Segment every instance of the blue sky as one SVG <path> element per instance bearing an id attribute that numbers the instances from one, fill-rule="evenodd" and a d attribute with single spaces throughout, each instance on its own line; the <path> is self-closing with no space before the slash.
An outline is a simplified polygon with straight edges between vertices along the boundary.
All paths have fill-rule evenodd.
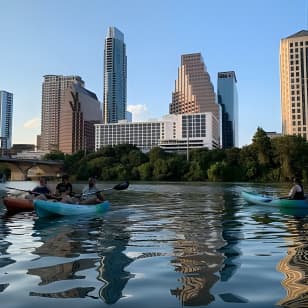
<path id="1" fill-rule="evenodd" d="M 80 75 L 86 83 L 86 87 L 97 94 L 98 98 L 102 101 L 103 91 L 103 61 L 104 41 L 108 26 L 116 26 L 124 33 L 128 60 L 128 106 L 133 112 L 133 120 L 157 119 L 168 113 L 181 56 L 186 53 L 201 53 L 215 89 L 217 91 L 217 72 L 234 70 L 238 79 L 239 107 L 239 146 L 249 144 L 258 126 L 268 131 L 281 132 L 280 88 L 279 81 L 279 45 L 281 39 L 307 28 L 307 0 L 192 0 L 186 1 L 172 0 L 0 0 L 0 89 L 14 93 L 13 136 L 13 143 L 36 143 L 36 135 L 40 133 L 41 101 L 41 88 L 44 74 Z"/>

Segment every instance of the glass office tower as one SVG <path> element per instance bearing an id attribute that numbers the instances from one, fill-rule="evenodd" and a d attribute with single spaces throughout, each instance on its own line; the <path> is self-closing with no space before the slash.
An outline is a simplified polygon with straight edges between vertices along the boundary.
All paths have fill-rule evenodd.
<path id="1" fill-rule="evenodd" d="M 3 150 L 10 149 L 12 145 L 12 124 L 13 102 L 13 94 L 5 91 L 0 91 L 0 141 L 1 149 Z"/>
<path id="2" fill-rule="evenodd" d="M 222 119 L 221 123 L 222 139 L 222 148 L 238 147 L 238 102 L 237 81 L 236 76 L 234 71 L 230 71 L 226 72 L 218 72 L 218 83 L 217 88 L 218 102 L 221 106 L 221 111 Z"/>
<path id="3" fill-rule="evenodd" d="M 126 119 L 127 97 L 127 67 L 126 46 L 124 42 L 124 34 L 115 27 L 109 27 L 106 39 L 105 38 L 104 61 L 104 84 L 103 107 L 103 119 L 104 123 L 116 123 L 120 120 Z"/>

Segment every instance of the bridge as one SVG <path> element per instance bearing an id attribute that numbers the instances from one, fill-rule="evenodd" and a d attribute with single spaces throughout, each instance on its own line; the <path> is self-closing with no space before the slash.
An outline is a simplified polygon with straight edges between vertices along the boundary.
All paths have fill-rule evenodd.
<path id="1" fill-rule="evenodd" d="M 47 176 L 54 177 L 62 173 L 63 169 L 64 162 L 62 161 L 41 160 L 33 159 L 20 159 L 16 158 L 0 157 L 0 165 L 5 166 L 11 170 L 11 181 L 18 180 L 26 180 L 32 177 Z"/>

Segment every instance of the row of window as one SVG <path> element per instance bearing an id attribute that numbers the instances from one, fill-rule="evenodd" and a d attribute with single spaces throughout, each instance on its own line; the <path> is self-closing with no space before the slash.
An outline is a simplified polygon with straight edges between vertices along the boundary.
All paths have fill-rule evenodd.
<path id="1" fill-rule="evenodd" d="M 291 47 L 289 48 L 296 46 L 294 47 L 299 46 L 304 46 L 304 42 L 307 47 L 308 45 L 308 41 L 303 42 L 303 41 L 300 42 L 293 42 L 295 43 L 291 42 L 290 42 L 289 46 Z"/>

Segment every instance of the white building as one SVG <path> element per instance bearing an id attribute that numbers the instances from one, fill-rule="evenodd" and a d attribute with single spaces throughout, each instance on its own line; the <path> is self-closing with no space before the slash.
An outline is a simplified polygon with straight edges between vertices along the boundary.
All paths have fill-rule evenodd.
<path id="1" fill-rule="evenodd" d="M 152 148 L 158 146 L 169 151 L 185 151 L 189 148 L 207 148 L 211 149 L 219 147 L 219 141 L 213 136 L 213 132 L 219 123 L 219 121 L 210 111 L 205 113 L 183 114 L 171 114 L 164 116 L 162 120 L 149 122 L 134 122 L 130 123 L 126 121 L 120 121 L 119 123 L 103 124 L 95 124 L 95 150 L 108 145 L 114 146 L 120 144 L 133 144 L 145 152 L 149 151 Z"/>

